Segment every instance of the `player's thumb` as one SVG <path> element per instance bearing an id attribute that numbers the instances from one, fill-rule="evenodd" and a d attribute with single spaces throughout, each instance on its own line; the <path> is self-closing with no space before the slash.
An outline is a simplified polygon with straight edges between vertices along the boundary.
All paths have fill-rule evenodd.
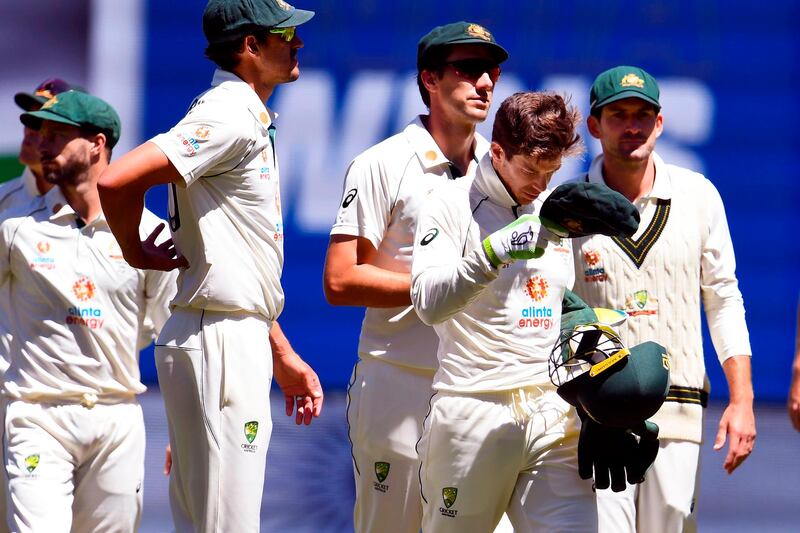
<path id="1" fill-rule="evenodd" d="M 714 442 L 713 449 L 718 450 L 722 449 L 725 443 L 727 435 L 727 423 L 721 423 Z"/>

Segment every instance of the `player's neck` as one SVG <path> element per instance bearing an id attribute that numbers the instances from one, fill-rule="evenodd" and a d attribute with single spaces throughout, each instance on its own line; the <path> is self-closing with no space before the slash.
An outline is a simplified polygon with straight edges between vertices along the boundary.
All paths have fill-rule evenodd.
<path id="1" fill-rule="evenodd" d="M 629 201 L 633 202 L 646 195 L 652 190 L 655 178 L 655 165 L 652 155 L 645 162 L 637 163 L 627 161 L 621 162 L 612 158 L 604 157 L 602 171 L 606 185 L 625 196 Z"/>
<path id="2" fill-rule="evenodd" d="M 473 157 L 475 125 L 470 123 L 456 123 L 445 120 L 437 114 L 431 114 L 423 118 L 423 123 L 444 155 L 465 174 Z"/>
<path id="3" fill-rule="evenodd" d="M 95 165 L 89 170 L 89 174 L 83 179 L 73 184 L 61 184 L 60 188 L 64 197 L 75 212 L 86 224 L 90 223 L 99 217 L 102 211 L 101 204 L 97 187 L 97 182 L 101 172 Z"/>

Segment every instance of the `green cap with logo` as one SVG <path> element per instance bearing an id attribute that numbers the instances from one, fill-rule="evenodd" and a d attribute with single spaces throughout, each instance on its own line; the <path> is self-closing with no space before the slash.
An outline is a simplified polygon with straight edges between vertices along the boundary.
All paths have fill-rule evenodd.
<path id="1" fill-rule="evenodd" d="M 462 44 L 478 44 L 488 47 L 499 64 L 508 59 L 508 52 L 497 43 L 493 35 L 484 27 L 475 23 L 461 21 L 437 27 L 421 38 L 418 44 L 417 67 L 420 71 L 425 68 L 434 67 L 439 65 L 430 65 L 428 61 L 432 52 L 444 46 Z"/>
<path id="2" fill-rule="evenodd" d="M 660 109 L 661 107 L 659 101 L 660 92 L 656 81 L 652 76 L 642 69 L 634 66 L 617 66 L 598 75 L 591 88 L 590 95 L 590 109 L 595 110 L 612 102 L 626 98 L 638 98 L 650 103 Z"/>
<path id="3" fill-rule="evenodd" d="M 20 120 L 24 125 L 36 130 L 41 127 L 42 122 L 46 120 L 70 125 L 104 133 L 107 138 L 107 145 L 110 149 L 118 142 L 121 132 L 121 122 L 119 116 L 112 106 L 100 98 L 81 91 L 71 90 L 55 96 L 43 104 L 39 110 L 25 113 L 20 116 Z"/>
<path id="4" fill-rule="evenodd" d="M 543 203 L 540 212 L 541 217 L 547 222 L 554 222 L 567 232 L 565 236 L 571 238 L 597 234 L 618 237 L 634 235 L 639 226 L 640 216 L 635 206 L 622 195 L 603 184 L 583 181 L 565 183 L 556 187 Z"/>
<path id="5" fill-rule="evenodd" d="M 284 28 L 298 26 L 310 20 L 316 14 L 312 11 L 297 9 L 283 0 L 209 0 L 203 14 L 203 30 L 209 44 L 215 44 L 233 41 L 252 33 L 255 28 Z"/>

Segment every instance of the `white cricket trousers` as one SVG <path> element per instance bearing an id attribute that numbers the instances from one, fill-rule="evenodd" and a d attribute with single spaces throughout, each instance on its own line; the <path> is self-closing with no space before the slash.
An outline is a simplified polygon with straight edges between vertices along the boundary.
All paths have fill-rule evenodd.
<path id="1" fill-rule="evenodd" d="M 423 419 L 427 413 L 432 390 L 433 370 L 418 369 L 396 365 L 366 357 L 355 364 L 348 389 L 347 421 L 352 449 L 356 496 L 353 518 L 355 533 L 419 533 L 422 517 L 422 506 L 419 487 L 419 460 L 415 447 L 421 435 Z"/>
<path id="2" fill-rule="evenodd" d="M 266 456 L 272 428 L 269 399 L 272 370 L 272 360 L 269 341 L 270 322 L 258 314 L 204 311 L 199 309 L 175 308 L 160 334 L 155 351 L 159 383 L 166 409 L 173 462 L 169 483 L 170 501 L 176 532 L 229 533 L 247 533 L 259 531 Z"/>
<path id="3" fill-rule="evenodd" d="M 8 524 L 11 531 L 23 533 L 92 533 L 96 532 L 129 533 L 138 530 L 142 509 L 142 486 L 144 473 L 145 433 L 142 410 L 135 397 L 112 404 L 99 403 L 90 408 L 77 404 L 44 404 L 10 400 L 6 409 L 4 445 L 8 501 Z"/>
<path id="4" fill-rule="evenodd" d="M 513 391 L 463 394 L 440 392 L 432 399 L 431 411 L 425 421 L 423 435 L 418 445 L 422 466 L 420 473 L 423 503 L 423 532 L 428 533 L 491 533 L 506 511 L 516 531 L 558 533 L 597 532 L 597 508 L 591 480 L 580 480 L 577 465 L 577 445 L 580 424 L 575 410 L 559 397 L 551 385 Z"/>
<path id="5" fill-rule="evenodd" d="M 677 533 L 694 530 L 694 508 L 698 474 L 700 445 L 692 442 L 662 439 L 654 465 L 647 472 L 644 481 L 640 484 L 628 486 L 625 491 L 615 493 L 609 489 L 597 491 L 597 496 L 599 523 L 599 533 Z"/>

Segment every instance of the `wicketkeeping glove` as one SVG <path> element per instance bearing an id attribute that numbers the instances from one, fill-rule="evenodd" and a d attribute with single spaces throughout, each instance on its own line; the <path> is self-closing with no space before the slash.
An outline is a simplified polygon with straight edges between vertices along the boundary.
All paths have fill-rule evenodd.
<path id="1" fill-rule="evenodd" d="M 658 429 L 656 424 L 645 420 L 640 427 L 632 429 L 618 428 L 600 425 L 587 416 L 582 416 L 583 422 L 579 439 L 578 450 L 579 476 L 583 479 L 594 478 L 595 488 L 606 489 L 610 486 L 613 492 L 625 491 L 626 484 L 637 484 L 644 480 L 645 474 L 654 461 L 659 450 Z"/>
<path id="2" fill-rule="evenodd" d="M 494 267 L 520 260 L 534 259 L 543 256 L 547 241 L 556 242 L 568 235 L 568 231 L 560 226 L 534 215 L 524 214 L 513 222 L 501 229 L 491 234 L 483 240 L 483 248 L 488 258 Z"/>

